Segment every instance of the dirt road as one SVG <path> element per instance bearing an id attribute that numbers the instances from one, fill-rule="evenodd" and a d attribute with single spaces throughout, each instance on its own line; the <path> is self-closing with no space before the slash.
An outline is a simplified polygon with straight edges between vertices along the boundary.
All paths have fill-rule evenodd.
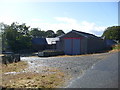
<path id="1" fill-rule="evenodd" d="M 45 68 L 49 67 L 56 68 L 60 70 L 66 74 L 67 75 L 71 77 L 70 79 L 66 81 L 63 87 L 69 86 L 71 83 L 71 82 L 75 80 L 81 76 L 85 74 L 84 73 L 98 62 L 102 61 L 100 60 L 104 60 L 113 54 L 111 53 L 101 53 L 101 54 L 85 55 L 78 56 L 68 57 L 43 57 L 45 58 L 41 57 L 43 58 L 39 57 L 21 57 L 22 62 L 23 61 L 27 61 L 29 64 L 29 68 L 28 68 L 25 70 L 26 72 L 29 71 L 40 73 L 45 73 L 47 72 L 43 70 L 43 67 L 47 67 Z M 49 73 L 51 73 L 50 71 Z"/>

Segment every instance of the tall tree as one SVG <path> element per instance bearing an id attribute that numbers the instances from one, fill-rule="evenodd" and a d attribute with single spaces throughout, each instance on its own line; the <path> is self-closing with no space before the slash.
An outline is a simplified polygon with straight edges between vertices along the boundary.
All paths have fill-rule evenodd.
<path id="1" fill-rule="evenodd" d="M 56 30 L 56 35 L 59 36 L 64 34 L 66 33 L 62 30 L 58 30 L 57 32 Z"/>
<path id="2" fill-rule="evenodd" d="M 28 31 L 29 27 L 28 27 L 24 24 L 19 25 L 18 23 L 12 23 L 11 25 L 4 28 L 4 33 L 3 34 L 4 40 L 7 44 L 10 49 L 15 52 L 19 52 L 20 50 L 29 49 L 31 46 L 31 39 L 29 35 L 29 29 Z"/>
<path id="3" fill-rule="evenodd" d="M 46 31 L 46 37 L 55 37 L 56 35 L 53 30 L 50 30 Z"/>
<path id="4" fill-rule="evenodd" d="M 36 37 L 45 37 L 46 36 L 45 31 L 41 31 L 41 29 L 37 28 L 32 28 L 30 32 L 30 35 L 35 38 Z"/>
<path id="5" fill-rule="evenodd" d="M 111 26 L 113 27 L 109 27 L 106 29 L 105 30 L 102 36 L 103 37 L 105 37 L 105 39 L 109 39 L 118 40 L 120 43 L 120 26 Z"/>
<path id="6" fill-rule="evenodd" d="M 6 32 L 7 30 L 6 29 L 10 26 L 3 23 L 0 23 L 0 28 L 1 40 L 2 44 L 1 42 L 2 46 L 2 51 L 5 51 L 7 49 L 8 45 L 8 43 L 6 37 Z"/>

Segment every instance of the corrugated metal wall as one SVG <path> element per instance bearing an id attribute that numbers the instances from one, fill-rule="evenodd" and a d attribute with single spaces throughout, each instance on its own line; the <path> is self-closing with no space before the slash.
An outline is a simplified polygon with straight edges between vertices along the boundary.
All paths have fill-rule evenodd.
<path id="1" fill-rule="evenodd" d="M 68 38 L 66 39 L 65 37 L 64 42 L 64 50 L 65 54 L 72 55 L 79 55 L 80 53 L 80 39 L 78 38 Z"/>
<path id="2" fill-rule="evenodd" d="M 87 38 L 84 38 L 84 36 L 81 40 L 81 54 L 86 54 L 87 52 Z"/>
<path id="3" fill-rule="evenodd" d="M 87 39 L 82 36 L 75 33 L 69 33 L 65 35 L 61 38 L 60 39 L 59 43 L 58 41 L 57 44 L 57 49 L 60 50 L 65 51 L 65 54 L 67 54 L 71 55 L 69 54 L 74 55 L 83 54 L 87 53 Z M 71 40 L 66 40 L 69 39 Z M 72 43 L 74 44 L 71 44 Z"/>
<path id="4" fill-rule="evenodd" d="M 57 49 L 60 50 L 65 51 L 65 54 L 75 55 L 80 54 L 84 54 L 97 52 L 105 49 L 106 45 L 105 46 L 105 41 L 99 38 L 95 37 L 89 37 L 89 38 L 81 36 L 81 35 L 74 33 L 69 33 L 67 34 L 62 37 L 61 37 L 59 42 L 57 42 Z M 79 39 L 74 39 L 76 38 L 81 38 Z M 72 43 L 74 44 L 71 44 Z"/>
<path id="5" fill-rule="evenodd" d="M 97 52 L 104 50 L 106 46 L 105 41 L 99 38 L 88 38 L 87 46 L 88 44 L 87 48 L 88 47 L 87 49 L 88 53 L 92 53 Z"/>

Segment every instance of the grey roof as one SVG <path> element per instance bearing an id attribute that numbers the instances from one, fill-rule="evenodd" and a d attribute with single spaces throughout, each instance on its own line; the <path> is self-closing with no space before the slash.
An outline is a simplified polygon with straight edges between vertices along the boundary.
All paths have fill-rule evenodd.
<path id="1" fill-rule="evenodd" d="M 92 34 L 80 31 L 74 30 L 71 31 L 67 33 L 73 32 L 83 36 L 88 38 L 89 37 L 93 37 L 98 38 L 98 37 Z M 67 34 L 63 34 L 63 35 L 57 37 L 59 38 L 65 36 Z"/>
<path id="2" fill-rule="evenodd" d="M 40 45 L 52 44 L 56 44 L 56 41 L 59 41 L 59 38 L 33 38 L 32 41 L 33 44 Z"/>
<path id="3" fill-rule="evenodd" d="M 33 38 L 32 41 L 33 44 L 42 45 L 48 44 L 45 38 Z"/>
<path id="4" fill-rule="evenodd" d="M 79 34 L 85 37 L 97 37 L 98 39 L 98 37 L 92 34 L 80 31 L 73 30 L 71 31 Z"/>

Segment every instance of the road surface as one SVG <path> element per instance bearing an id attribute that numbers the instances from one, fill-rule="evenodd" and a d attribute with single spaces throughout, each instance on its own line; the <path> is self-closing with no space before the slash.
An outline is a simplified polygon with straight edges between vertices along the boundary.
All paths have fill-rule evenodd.
<path id="1" fill-rule="evenodd" d="M 68 88 L 118 88 L 118 67 L 119 65 L 120 66 L 119 64 L 118 66 L 118 55 L 120 53 L 114 53 L 110 55 L 106 58 L 104 59 L 106 60 L 102 60 L 96 64 L 91 68 L 87 70 L 84 74 L 76 79 L 75 79 L 72 81 L 71 82 L 67 87 Z"/>

